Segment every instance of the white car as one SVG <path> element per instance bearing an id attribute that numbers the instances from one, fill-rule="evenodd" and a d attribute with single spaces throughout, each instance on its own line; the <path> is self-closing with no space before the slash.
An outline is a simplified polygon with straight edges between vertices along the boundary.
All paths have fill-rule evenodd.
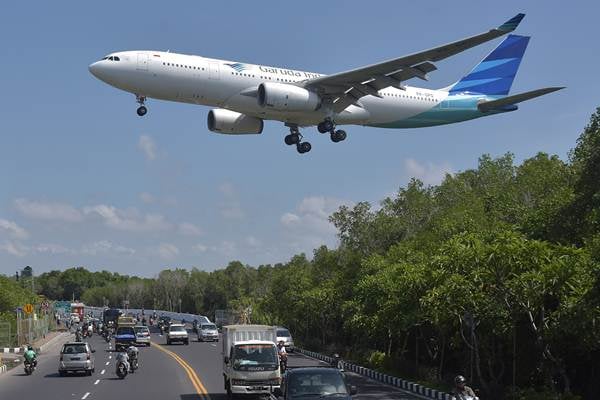
<path id="1" fill-rule="evenodd" d="M 189 344 L 189 340 L 188 333 L 184 325 L 180 324 L 171 324 L 168 329 L 166 336 L 167 346 L 175 342 L 181 342 L 187 345 Z"/>
<path id="2" fill-rule="evenodd" d="M 219 333 L 215 324 L 209 323 L 202 323 L 198 331 L 198 341 L 219 341 Z"/>

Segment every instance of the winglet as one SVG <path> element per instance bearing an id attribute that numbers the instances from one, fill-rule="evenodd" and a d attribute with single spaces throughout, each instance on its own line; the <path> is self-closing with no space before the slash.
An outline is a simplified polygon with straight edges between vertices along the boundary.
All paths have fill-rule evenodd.
<path id="1" fill-rule="evenodd" d="M 507 21 L 503 24 L 496 29 L 503 31 L 508 32 L 514 31 L 525 16 L 525 14 L 523 13 L 519 13 L 514 17 Z"/>

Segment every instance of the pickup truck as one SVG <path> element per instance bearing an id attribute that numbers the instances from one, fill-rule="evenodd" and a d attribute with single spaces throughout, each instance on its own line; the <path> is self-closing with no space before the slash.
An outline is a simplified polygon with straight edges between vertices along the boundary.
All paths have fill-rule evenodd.
<path id="1" fill-rule="evenodd" d="M 125 349 L 131 345 L 135 345 L 136 341 L 135 329 L 131 326 L 122 326 L 117 328 L 114 338 L 115 342 L 115 350 L 119 351 L 121 349 Z"/>

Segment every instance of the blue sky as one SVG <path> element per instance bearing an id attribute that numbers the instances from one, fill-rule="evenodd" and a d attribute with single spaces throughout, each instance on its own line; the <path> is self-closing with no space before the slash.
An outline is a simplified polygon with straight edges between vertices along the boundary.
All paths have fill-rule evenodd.
<path id="1" fill-rule="evenodd" d="M 565 158 L 598 102 L 597 67 L 600 63 L 595 25 L 600 3 L 579 1 L 576 8 L 559 1 L 451 2 L 344 2 L 225 2 L 155 1 L 135 2 L 8 2 L 0 15 L 0 34 L 3 38 L 0 103 L 0 273 L 10 274 L 28 264 L 37 272 L 77 265 L 151 277 L 165 267 L 192 267 L 213 270 L 236 258 L 251 265 L 286 261 L 294 254 L 324 244 L 336 246 L 335 231 L 326 218 L 340 205 L 366 200 L 376 203 L 415 176 L 433 185 L 446 173 L 475 167 L 480 154 L 501 155 L 511 150 L 519 162 L 541 150 Z M 209 133 L 205 125 L 209 108 L 150 100 L 148 116 L 138 118 L 134 96 L 103 84 L 88 73 L 87 66 L 110 51 L 142 49 L 166 50 L 330 74 L 422 50 L 496 27 L 519 12 L 527 14 L 516 33 L 533 36 L 512 89 L 514 93 L 548 86 L 568 86 L 566 90 L 523 104 L 518 112 L 442 127 L 406 130 L 347 127 L 348 139 L 336 145 L 310 128 L 302 132 L 313 145 L 313 152 L 301 156 L 282 142 L 287 130 L 279 123 L 267 122 L 262 136 L 232 137 Z M 501 40 L 497 40 L 441 62 L 424 87 L 444 87 L 464 75 Z"/>

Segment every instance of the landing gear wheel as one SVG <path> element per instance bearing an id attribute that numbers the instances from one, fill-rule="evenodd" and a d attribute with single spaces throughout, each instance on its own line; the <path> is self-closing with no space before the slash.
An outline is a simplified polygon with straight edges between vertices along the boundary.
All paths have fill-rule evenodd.
<path id="1" fill-rule="evenodd" d="M 325 127 L 323 122 L 322 122 L 317 125 L 318 132 L 323 134 L 324 133 L 329 132 L 329 130 Z"/>
<path id="2" fill-rule="evenodd" d="M 341 141 L 345 140 L 347 136 L 346 132 L 342 130 L 339 130 L 332 133 L 331 134 L 331 140 L 336 143 Z"/>
<path id="3" fill-rule="evenodd" d="M 308 142 L 302 142 L 297 144 L 297 150 L 301 155 L 310 151 L 312 147 L 310 143 Z"/>
<path id="4" fill-rule="evenodd" d="M 140 106 L 139 108 L 138 106 L 137 112 L 138 116 L 144 116 L 147 112 L 147 108 L 144 106 Z"/>
<path id="5" fill-rule="evenodd" d="M 320 125 L 321 125 L 324 132 L 322 133 L 333 131 L 334 129 L 334 125 L 332 121 L 328 119 L 327 119 L 319 124 Z"/>
<path id="6" fill-rule="evenodd" d="M 298 134 L 288 134 L 290 135 L 286 135 L 284 140 L 287 145 L 292 145 L 297 144 L 300 142 L 300 138 Z"/>

